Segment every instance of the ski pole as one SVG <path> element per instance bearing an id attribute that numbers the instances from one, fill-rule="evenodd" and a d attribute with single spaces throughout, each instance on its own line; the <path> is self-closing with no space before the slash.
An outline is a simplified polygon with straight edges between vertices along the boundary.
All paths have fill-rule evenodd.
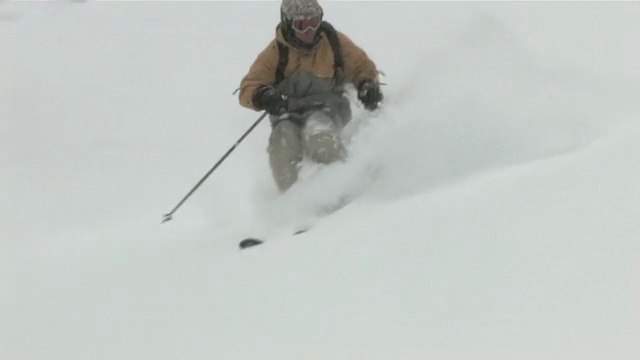
<path id="1" fill-rule="evenodd" d="M 228 150 L 218 161 L 205 175 L 173 209 L 170 213 L 165 214 L 162 223 L 172 220 L 173 215 L 182 205 L 204 182 L 214 171 L 228 156 L 244 139 L 265 117 L 268 112 L 264 112 L 247 130 Z"/>

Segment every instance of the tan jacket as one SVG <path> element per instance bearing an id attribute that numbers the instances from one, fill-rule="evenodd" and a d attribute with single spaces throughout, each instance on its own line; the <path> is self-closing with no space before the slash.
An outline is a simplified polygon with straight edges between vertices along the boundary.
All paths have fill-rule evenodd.
<path id="1" fill-rule="evenodd" d="M 240 83 L 239 101 L 242 106 L 252 109 L 257 110 L 252 101 L 253 92 L 261 85 L 271 85 L 275 80 L 275 76 L 279 55 L 276 41 L 289 47 L 289 59 L 284 72 L 285 77 L 299 70 L 306 70 L 313 71 L 316 76 L 330 78 L 334 76 L 334 65 L 333 52 L 326 36 L 323 32 L 319 41 L 311 51 L 307 51 L 294 47 L 287 42 L 281 32 L 279 24 L 276 28 L 276 36 L 258 56 Z M 375 64 L 362 49 L 355 44 L 344 34 L 337 31 L 338 38 L 341 44 L 344 62 L 344 71 L 345 81 L 356 84 L 363 79 L 378 81 L 378 71 Z"/>

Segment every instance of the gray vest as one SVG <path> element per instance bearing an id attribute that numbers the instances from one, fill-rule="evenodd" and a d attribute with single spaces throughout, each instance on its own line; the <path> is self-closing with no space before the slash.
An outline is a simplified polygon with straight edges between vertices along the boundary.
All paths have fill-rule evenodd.
<path id="1" fill-rule="evenodd" d="M 301 124 L 315 111 L 321 111 L 328 115 L 341 127 L 345 125 L 351 118 L 351 111 L 349 99 L 345 95 L 344 90 L 341 84 L 337 84 L 335 78 L 321 78 L 309 71 L 299 71 L 284 79 L 277 86 L 277 90 L 289 99 L 290 104 L 288 113 L 282 117 L 271 117 L 272 125 L 275 125 L 279 121 L 288 119 Z"/>

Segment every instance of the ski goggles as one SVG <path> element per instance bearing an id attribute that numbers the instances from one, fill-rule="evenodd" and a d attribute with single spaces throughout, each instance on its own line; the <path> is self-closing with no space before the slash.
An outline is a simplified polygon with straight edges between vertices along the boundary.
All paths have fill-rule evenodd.
<path id="1" fill-rule="evenodd" d="M 316 16 L 314 17 L 307 18 L 295 20 L 292 23 L 292 28 L 297 32 L 303 33 L 309 30 L 314 30 L 314 31 L 318 29 L 322 21 L 322 16 Z"/>

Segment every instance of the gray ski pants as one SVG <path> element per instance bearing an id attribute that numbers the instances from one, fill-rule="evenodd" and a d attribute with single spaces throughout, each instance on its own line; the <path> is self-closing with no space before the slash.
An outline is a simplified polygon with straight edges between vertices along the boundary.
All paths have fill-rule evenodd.
<path id="1" fill-rule="evenodd" d="M 304 157 L 318 163 L 327 164 L 342 160 L 346 157 L 346 152 L 340 136 L 342 130 L 351 118 L 351 110 L 349 101 L 344 95 L 341 86 L 337 86 L 335 79 L 320 78 L 308 71 L 299 71 L 284 79 L 278 86 L 278 92 L 298 102 L 302 107 L 290 110 L 284 119 L 271 116 L 272 130 L 269 141 L 268 149 L 270 165 L 273 177 L 281 193 L 287 190 L 298 180 L 299 166 Z M 318 102 L 323 105 L 321 110 L 310 110 L 304 106 Z"/>
<path id="2" fill-rule="evenodd" d="M 341 139 L 340 133 L 345 124 L 340 117 L 333 118 L 325 112 L 313 112 L 302 125 L 290 120 L 280 120 L 275 123 L 270 136 L 268 150 L 271 170 L 274 179 L 280 191 L 283 192 L 290 188 L 298 179 L 299 165 L 305 157 L 317 163 L 326 164 L 344 160 L 346 156 L 346 151 Z"/>

